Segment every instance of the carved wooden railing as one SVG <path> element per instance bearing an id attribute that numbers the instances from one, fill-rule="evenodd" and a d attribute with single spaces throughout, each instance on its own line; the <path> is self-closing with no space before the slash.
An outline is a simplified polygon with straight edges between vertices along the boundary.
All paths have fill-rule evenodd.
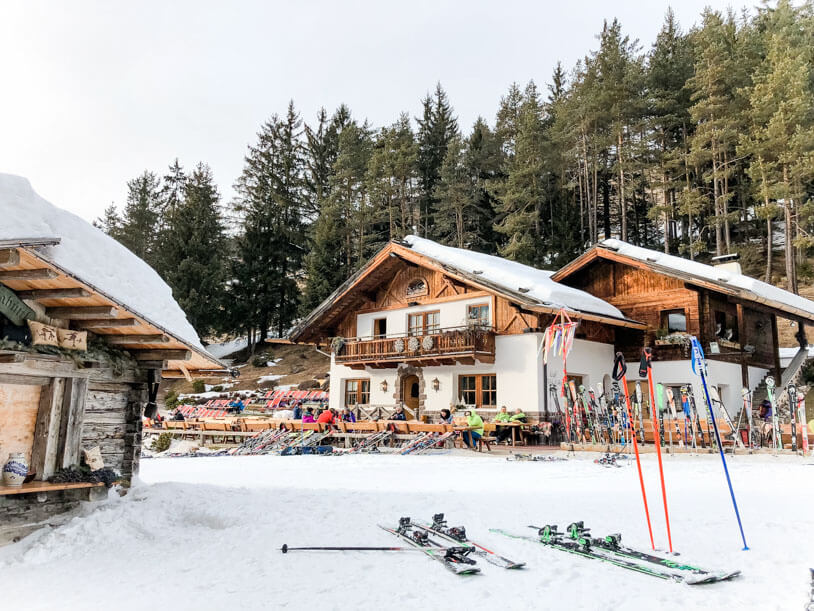
<path id="1" fill-rule="evenodd" d="M 492 327 L 456 327 L 440 329 L 436 332 L 418 336 L 399 335 L 375 338 L 352 338 L 346 339 L 336 355 L 336 362 L 363 362 L 393 360 L 408 360 L 421 358 L 444 357 L 459 355 L 495 355 L 495 335 Z"/>

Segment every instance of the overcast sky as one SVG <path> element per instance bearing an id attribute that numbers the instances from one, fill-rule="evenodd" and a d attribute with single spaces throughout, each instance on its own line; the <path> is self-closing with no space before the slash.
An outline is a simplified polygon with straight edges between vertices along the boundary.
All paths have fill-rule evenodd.
<path id="1" fill-rule="evenodd" d="M 290 98 L 308 122 L 322 105 L 331 110 L 344 101 L 358 118 L 367 118 L 377 127 L 394 121 L 402 110 L 417 116 L 422 96 L 439 80 L 447 91 L 462 126 L 466 128 L 481 114 L 492 124 L 499 99 L 512 82 L 546 84 L 558 59 L 568 68 L 595 46 L 604 19 L 620 18 L 624 31 L 649 48 L 671 3 L 684 30 L 697 21 L 704 5 L 739 10 L 757 3 L 695 0 L 620 2 L 594 0 L 546 1 L 368 1 L 162 1 L 0 0 L 0 171 L 26 176 L 41 196 L 92 221 L 109 203 L 124 204 L 126 181 L 146 169 L 162 173 L 177 155 L 186 168 L 201 160 L 209 163 L 227 201 L 232 195 L 231 186 L 240 172 L 244 153 L 261 123 L 272 114 L 283 112 Z"/>

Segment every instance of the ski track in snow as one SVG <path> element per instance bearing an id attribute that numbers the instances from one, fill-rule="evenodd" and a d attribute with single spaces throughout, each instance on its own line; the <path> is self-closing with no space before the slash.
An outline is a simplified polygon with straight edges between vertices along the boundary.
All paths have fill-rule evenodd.
<path id="1" fill-rule="evenodd" d="M 685 561 L 716 569 L 742 569 L 742 578 L 702 587 L 676 584 L 488 532 L 490 526 L 533 535 L 527 524 L 557 523 L 563 530 L 571 521 L 583 519 L 596 535 L 623 532 L 623 542 L 646 550 L 649 544 L 634 461 L 625 461 L 623 468 L 604 468 L 592 462 L 592 453 L 558 463 L 515 462 L 457 451 L 447 456 L 344 456 L 179 458 L 143 460 L 139 484 L 122 499 L 113 492 L 104 503 L 83 505 L 65 525 L 42 530 L 16 544 L 0 548 L 0 586 L 4 609 L 228 609 L 434 609 L 444 607 L 475 609 L 802 609 L 807 599 L 809 552 L 814 526 L 811 459 L 763 456 L 736 456 L 729 464 L 750 550 L 743 551 L 719 456 L 665 456 L 665 472 L 674 545 Z M 508 571 L 479 560 L 482 575 L 457 577 L 420 553 L 350 552 L 279 552 L 280 545 L 399 545 L 398 541 L 375 524 L 395 524 L 401 515 L 425 520 L 443 510 L 452 524 L 464 524 L 471 538 L 514 560 L 528 562 L 526 570 Z M 667 546 L 656 456 L 642 457 L 656 545 Z"/>

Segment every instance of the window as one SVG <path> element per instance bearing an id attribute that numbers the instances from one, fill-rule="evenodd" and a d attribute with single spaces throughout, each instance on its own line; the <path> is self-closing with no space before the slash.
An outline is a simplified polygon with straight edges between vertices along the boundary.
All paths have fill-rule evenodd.
<path id="1" fill-rule="evenodd" d="M 373 335 L 376 337 L 385 337 L 387 333 L 387 318 L 380 318 L 378 319 L 374 319 L 373 324 Z"/>
<path id="2" fill-rule="evenodd" d="M 738 331 L 737 318 L 735 316 L 723 311 L 714 311 L 715 331 L 715 336 L 718 338 L 733 342 L 738 342 Z"/>
<path id="3" fill-rule="evenodd" d="M 468 306 L 468 320 L 469 324 L 473 324 L 481 326 L 490 326 L 491 322 L 489 308 L 489 304 L 477 304 Z"/>
<path id="4" fill-rule="evenodd" d="M 440 331 L 440 311 L 432 311 L 413 314 L 408 314 L 408 335 L 413 336 L 418 336 L 437 333 Z"/>
<path id="5" fill-rule="evenodd" d="M 463 375 L 459 376 L 459 400 L 466 405 L 473 405 L 477 407 L 495 408 L 497 404 L 497 396 L 496 375 L 492 374 L 483 375 L 480 374 L 476 375 Z"/>
<path id="6" fill-rule="evenodd" d="M 409 283 L 406 290 L 406 297 L 413 297 L 426 295 L 428 292 L 427 282 L 423 279 L 418 279 Z"/>
<path id="7" fill-rule="evenodd" d="M 668 333 L 687 333 L 687 324 L 685 311 L 682 308 L 677 310 L 669 310 L 661 312 L 661 327 L 667 330 Z"/>
<path id="8" fill-rule="evenodd" d="M 352 406 L 361 404 L 365 405 L 370 403 L 370 383 L 369 379 L 350 379 L 345 381 L 345 406 Z"/>

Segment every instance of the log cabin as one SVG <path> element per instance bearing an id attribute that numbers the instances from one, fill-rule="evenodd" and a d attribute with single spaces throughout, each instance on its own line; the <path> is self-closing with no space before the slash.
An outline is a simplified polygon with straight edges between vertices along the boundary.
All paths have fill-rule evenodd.
<path id="1" fill-rule="evenodd" d="M 727 261 L 714 267 L 607 239 L 556 272 L 544 271 L 493 256 L 445 246 L 411 235 L 400 242 L 390 242 L 295 328 L 289 337 L 294 341 L 331 345 L 330 402 L 332 408 L 352 407 L 364 415 L 385 416 L 401 404 L 412 418 L 432 417 L 449 405 L 475 407 L 487 418 L 500 406 L 520 408 L 533 418 L 546 418 L 556 411 L 549 390 L 563 379 L 563 360 L 554 353 L 546 362 L 542 353 L 543 333 L 561 309 L 578 323 L 576 339 L 566 362 L 567 377 L 580 384 L 609 391 L 614 354 L 622 351 L 629 363 L 627 378 L 632 391 L 638 381 L 638 364 L 643 346 L 653 347 L 655 380 L 671 387 L 691 386 L 698 398 L 703 394 L 691 369 L 688 336 L 698 336 L 708 357 L 710 377 L 733 418 L 742 404 L 741 388 L 758 389 L 768 373 L 773 373 L 782 389 L 799 372 L 809 353 L 801 348 L 785 369 L 780 368 L 777 325 L 779 317 L 795 324 L 800 347 L 806 346 L 805 324 L 814 320 L 814 302 L 741 274 L 737 262 Z"/>
<path id="2" fill-rule="evenodd" d="M 84 452 L 98 448 L 105 466 L 117 471 L 124 487 L 138 471 L 141 442 L 141 423 L 145 408 L 154 409 L 160 377 L 206 376 L 224 369 L 221 363 L 206 352 L 168 287 L 149 266 L 117 242 L 78 217 L 56 207 L 39 197 L 24 178 L 0 174 L 0 327 L 0 468 L 11 453 L 23 453 L 32 481 L 19 486 L 0 485 L 0 544 L 10 542 L 45 524 L 55 523 L 81 502 L 107 497 L 104 485 L 85 483 L 55 483 L 47 481 L 56 471 L 79 464 Z"/>
<path id="3" fill-rule="evenodd" d="M 572 349 L 567 358 L 568 371 L 578 371 L 580 382 L 601 381 L 613 361 L 615 332 L 620 329 L 645 331 L 646 325 L 623 315 L 618 308 L 581 290 L 551 281 L 551 273 L 493 256 L 444 246 L 412 235 L 399 242 L 389 242 L 362 269 L 344 283 L 289 334 L 293 341 L 332 345 L 330 406 L 337 409 L 348 405 L 364 415 L 387 416 L 397 404 L 403 406 L 411 418 L 433 418 L 441 409 L 454 405 L 475 407 L 487 417 L 503 406 L 521 409 L 535 419 L 549 412 L 549 381 L 560 381 L 563 363 L 558 356 L 545 363 L 542 352 L 543 332 L 561 311 L 579 324 Z"/>
<path id="4" fill-rule="evenodd" d="M 799 376 L 808 357 L 806 325 L 814 321 L 814 302 L 795 294 L 743 274 L 735 255 L 719 257 L 710 265 L 632 245 L 617 239 L 605 239 L 552 275 L 554 281 L 583 290 L 614 305 L 625 315 L 645 323 L 646 331 L 621 330 L 616 336 L 616 348 L 630 359 L 637 359 L 642 346 L 652 346 L 654 355 L 653 376 L 664 385 L 676 387 L 699 381 L 690 372 L 690 356 L 687 339 L 691 334 L 699 338 L 707 358 L 711 381 L 717 386 L 723 402 L 732 416 L 740 411 L 743 387 L 752 391 L 754 399 L 765 397 L 764 379 L 772 374 L 780 390 Z M 778 324 L 795 326 L 798 345 L 786 367 L 781 367 Z M 696 387 L 696 396 L 702 396 L 702 388 Z M 779 394 L 782 408 L 785 395 Z"/>

